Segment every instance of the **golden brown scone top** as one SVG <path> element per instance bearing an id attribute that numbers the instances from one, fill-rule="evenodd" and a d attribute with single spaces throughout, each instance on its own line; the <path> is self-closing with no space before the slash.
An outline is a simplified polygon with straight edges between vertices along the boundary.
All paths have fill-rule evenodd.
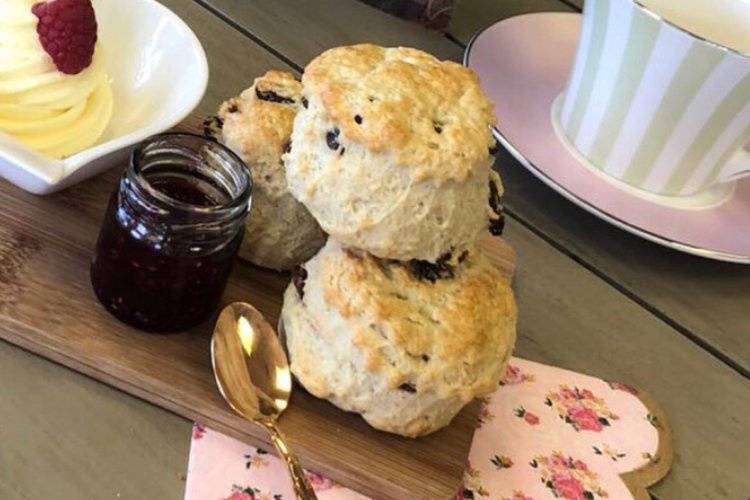
<path id="1" fill-rule="evenodd" d="M 330 49 L 313 60 L 307 67 L 302 78 L 307 99 L 318 98 L 327 114 L 347 140 L 360 143 L 373 153 L 393 153 L 399 163 L 416 168 L 421 176 L 442 180 L 465 178 L 477 164 L 487 160 L 488 152 L 495 143 L 489 128 L 495 121 L 492 104 L 484 93 L 475 72 L 454 62 L 442 61 L 424 52 L 410 48 L 384 48 L 369 43 Z"/>
<path id="2" fill-rule="evenodd" d="M 449 372 L 446 366 L 455 366 L 458 371 L 467 366 L 492 366 L 498 362 L 498 351 L 510 352 L 515 341 L 516 306 L 513 293 L 507 280 L 496 267 L 475 249 L 461 257 L 461 263 L 440 274 L 444 276 L 433 281 L 426 277 L 435 274 L 419 272 L 415 263 L 401 263 L 377 259 L 367 254 L 345 250 L 341 253 L 329 254 L 319 266 L 325 301 L 345 318 L 362 325 L 361 315 L 366 315 L 370 326 L 353 332 L 354 342 L 366 355 L 368 371 L 393 374 L 387 354 L 386 344 L 406 353 L 422 366 L 421 381 L 436 383 Z M 405 380 L 390 380 L 396 386 Z"/>
<path id="3" fill-rule="evenodd" d="M 223 103 L 219 111 L 219 117 L 223 120 L 222 133 L 222 141 L 239 154 L 248 165 L 259 164 L 268 166 L 281 164 L 280 158 L 289 142 L 295 117 L 301 105 L 302 85 L 291 73 L 273 70 L 254 80 L 253 86 L 242 92 L 239 97 L 232 98 Z"/>

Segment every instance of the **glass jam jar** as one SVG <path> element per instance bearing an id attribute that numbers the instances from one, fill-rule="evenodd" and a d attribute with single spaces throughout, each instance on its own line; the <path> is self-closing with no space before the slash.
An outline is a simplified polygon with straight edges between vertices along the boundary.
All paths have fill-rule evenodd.
<path id="1" fill-rule="evenodd" d="M 236 155 L 218 143 L 200 136 L 188 134 L 162 134 L 146 140 L 133 151 L 129 164 L 109 202 L 91 266 L 91 283 L 99 300 L 117 319 L 143 330 L 153 332 L 178 332 L 206 321 L 217 308 L 230 273 L 235 256 L 244 233 L 244 222 L 249 209 L 252 184 L 248 169 Z"/>

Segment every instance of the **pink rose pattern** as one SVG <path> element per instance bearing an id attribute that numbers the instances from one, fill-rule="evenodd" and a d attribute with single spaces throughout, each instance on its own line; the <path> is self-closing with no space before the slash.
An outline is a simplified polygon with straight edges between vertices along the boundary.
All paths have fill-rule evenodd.
<path id="1" fill-rule="evenodd" d="M 538 416 L 528 411 L 522 406 L 515 409 L 514 413 L 517 417 L 521 418 L 528 424 L 532 426 L 536 426 L 541 422 Z"/>
<path id="2" fill-rule="evenodd" d="M 577 430 L 587 430 L 596 432 L 600 432 L 603 429 L 604 425 L 600 420 L 596 412 L 589 408 L 581 407 L 573 407 L 568 410 L 568 415 L 572 421 L 572 423 Z"/>
<path id="3" fill-rule="evenodd" d="M 469 464 L 465 472 L 463 486 L 456 494 L 456 500 L 487 498 L 498 498 L 502 500 L 535 500 L 529 493 L 539 498 L 540 491 L 547 490 L 555 498 L 569 500 L 592 500 L 608 498 L 610 494 L 619 497 L 618 488 L 605 480 L 609 493 L 601 486 L 602 481 L 597 472 L 602 473 L 602 463 L 592 462 L 597 457 L 609 459 L 613 463 L 624 460 L 627 454 L 614 449 L 603 440 L 588 445 L 592 453 L 586 455 L 588 463 L 574 458 L 552 448 L 541 454 L 531 451 L 523 456 L 514 456 L 514 453 L 525 454 L 517 449 L 511 453 L 489 452 L 486 464 L 478 469 Z M 569 425 L 577 432 L 601 433 L 621 418 L 610 410 L 604 400 L 584 385 L 558 385 L 556 390 L 545 391 L 543 386 L 528 391 L 520 388 L 519 396 L 527 392 L 536 394 L 536 398 L 516 399 L 529 406 L 511 406 L 513 415 L 523 421 L 522 426 L 530 431 L 550 432 L 552 423 L 540 419 L 529 407 L 537 411 L 547 406 L 556 411 L 562 421 L 561 428 Z M 263 484 L 256 479 L 250 484 L 234 484 L 228 496 L 216 495 L 222 500 L 284 500 L 290 498 L 290 491 L 276 492 L 263 491 Z M 509 365 L 501 386 L 515 386 L 536 381 L 536 375 L 527 368 L 534 363 L 516 359 L 516 363 Z M 499 409 L 496 398 L 483 398 L 477 426 L 496 425 L 493 421 L 507 422 L 506 417 L 497 417 L 492 411 Z M 244 455 L 246 469 L 266 468 L 277 459 L 261 449 Z M 308 472 L 308 478 L 316 491 L 320 492 L 342 487 L 322 475 Z M 517 469 L 523 469 L 526 462 L 530 467 L 522 474 L 541 479 L 541 483 L 508 483 L 508 478 L 513 478 Z M 636 395 L 639 391 L 625 384 L 607 382 L 603 390 L 621 391 Z M 196 423 L 192 431 L 194 440 L 202 439 L 207 430 Z M 651 460 L 653 456 L 650 452 L 642 452 L 638 449 L 627 449 L 634 456 L 641 456 L 646 460 Z M 641 417 L 655 427 L 661 426 L 655 416 L 645 413 Z M 507 489 L 499 491 L 494 490 L 502 483 Z M 552 380 L 548 374 L 546 379 L 542 376 L 541 380 Z M 596 464 L 593 470 L 588 464 Z"/>
<path id="4" fill-rule="evenodd" d="M 624 391 L 637 396 L 640 393 L 637 389 L 630 385 L 617 382 L 607 382 L 611 389 Z"/>
<path id="5" fill-rule="evenodd" d="M 230 496 L 226 497 L 222 500 L 255 500 L 255 495 L 254 491 L 250 488 L 246 488 L 247 492 L 241 490 L 233 492 Z"/>
<path id="6" fill-rule="evenodd" d="M 606 427 L 610 426 L 612 421 L 620 418 L 608 409 L 604 400 L 596 396 L 588 389 L 571 388 L 566 385 L 560 385 L 558 392 L 550 392 L 545 400 L 546 405 L 554 408 L 558 413 L 559 417 L 569 424 L 577 431 L 585 431 L 600 432 Z"/>
<path id="7" fill-rule="evenodd" d="M 196 423 L 193 426 L 193 430 L 192 435 L 193 439 L 197 440 L 202 438 L 204 435 L 206 431 L 205 427 L 200 424 Z"/>
<path id="8" fill-rule="evenodd" d="M 593 450 L 596 455 L 606 456 L 610 458 L 612 461 L 616 462 L 626 457 L 627 453 L 623 453 L 616 450 L 609 445 L 605 443 L 600 446 L 592 446 Z"/>
<path id="9" fill-rule="evenodd" d="M 283 495 L 279 493 L 262 492 L 260 489 L 252 486 L 244 486 L 236 484 L 232 486 L 231 494 L 221 499 L 224 500 L 283 500 Z M 314 490 L 318 492 L 329 490 L 340 487 L 337 483 L 319 474 L 309 471 L 305 471 L 306 476 L 310 482 Z"/>
<path id="10" fill-rule="evenodd" d="M 278 494 L 263 492 L 255 487 L 249 486 L 233 485 L 230 496 L 222 498 L 222 500 L 283 500 L 283 495 Z"/>
<path id="11" fill-rule="evenodd" d="M 305 475 L 313 488 L 316 492 L 324 491 L 340 487 L 337 483 L 317 473 L 310 471 L 305 471 Z"/>
<path id="12" fill-rule="evenodd" d="M 597 474 L 589 469 L 583 461 L 564 456 L 561 452 L 555 452 L 548 456 L 537 456 L 528 464 L 533 468 L 538 470 L 542 481 L 555 497 L 567 500 L 592 500 L 596 498 L 608 498 L 608 493 L 599 486 Z"/>
<path id="13" fill-rule="evenodd" d="M 488 398 L 482 398 L 479 413 L 477 419 L 477 423 L 476 427 L 481 428 L 484 424 L 492 421 L 496 417 L 491 411 L 489 407 L 489 403 L 490 403 Z"/>
<path id="14" fill-rule="evenodd" d="M 523 373 L 522 370 L 517 365 L 509 364 L 507 368 L 505 377 L 501 380 L 500 384 L 501 386 L 512 385 L 516 385 L 521 384 L 527 382 L 534 382 L 535 378 L 533 374 Z"/>
<path id="15" fill-rule="evenodd" d="M 455 500 L 464 500 L 477 499 L 481 497 L 489 497 L 489 492 L 482 486 L 481 479 L 481 472 L 472 467 L 471 463 L 468 463 L 464 475 L 463 487 L 456 494 Z"/>
<path id="16" fill-rule="evenodd" d="M 524 416 L 524 421 L 530 425 L 535 426 L 533 425 L 538 425 L 540 421 L 539 417 L 532 413 L 528 412 L 526 412 Z"/>
<path id="17" fill-rule="evenodd" d="M 264 467 L 268 467 L 270 463 L 267 457 L 268 453 L 267 451 L 261 448 L 257 448 L 255 453 L 251 453 L 243 455 L 245 459 L 245 468 L 247 469 Z"/>
<path id="18" fill-rule="evenodd" d="M 512 467 L 514 464 L 511 458 L 507 456 L 501 455 L 496 455 L 489 460 L 494 464 L 497 469 L 506 469 Z"/>

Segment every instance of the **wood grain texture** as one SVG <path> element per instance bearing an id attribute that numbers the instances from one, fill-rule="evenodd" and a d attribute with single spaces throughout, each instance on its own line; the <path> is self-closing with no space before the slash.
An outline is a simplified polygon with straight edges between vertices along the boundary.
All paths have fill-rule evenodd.
<path id="1" fill-rule="evenodd" d="M 341 40 L 354 40 L 358 43 L 369 42 L 387 45 L 400 45 L 416 47 L 438 55 L 454 49 L 454 44 L 440 34 L 386 13 L 355 0 L 286 0 L 282 1 L 272 0 L 197 0 L 239 28 L 245 33 L 269 47 L 299 68 L 303 67 L 313 58 L 326 49 L 342 45 Z"/>
<path id="2" fill-rule="evenodd" d="M 499 163 L 504 166 L 503 179 L 506 186 L 506 205 L 514 216 L 566 252 L 585 263 L 590 268 L 686 335 L 732 366 L 745 377 L 750 376 L 750 309 L 750 266 L 712 261 L 670 250 L 615 228 L 576 206 L 541 183 L 504 150 Z M 491 24 L 490 19 L 496 21 L 527 12 L 580 9 L 584 3 L 579 0 L 526 1 L 500 0 L 464 0 L 457 4 L 456 15 L 450 30 L 456 39 L 466 44 L 476 31 Z"/>
<path id="3" fill-rule="evenodd" d="M 747 430 L 750 411 L 750 384 L 696 347 L 634 303 L 624 300 L 618 292 L 547 245 L 541 244 L 535 235 L 513 221 L 509 221 L 507 237 L 518 250 L 520 262 L 516 286 L 521 314 L 518 355 L 614 380 L 637 384 L 654 394 L 668 413 L 675 433 L 677 458 L 673 472 L 653 490 L 665 498 L 735 498 L 750 487 L 750 480 L 744 472 L 744 462 L 735 458 L 743 456 L 750 442 Z M 34 225 L 34 214 L 29 214 L 20 219 Z M 149 498 L 149 485 L 143 485 L 144 498 Z M 139 453 L 139 442 L 133 442 L 133 454 Z M 581 308 L 582 301 L 597 307 Z M 168 446 L 167 436 L 158 439 Z M 78 434 L 87 434 L 90 430 L 82 429 Z M 18 212 L 28 212 L 27 205 Z M 65 219 L 72 214 L 62 212 Z"/>
<path id="4" fill-rule="evenodd" d="M 237 417 L 222 399 L 213 380 L 209 350 L 212 322 L 185 333 L 165 336 L 141 333 L 116 321 L 98 303 L 90 288 L 88 270 L 100 219 L 120 168 L 54 196 L 43 198 L 32 197 L 4 182 L 0 189 L 4 212 L 0 217 L 0 337 L 190 419 L 253 444 L 271 444 L 266 431 Z M 304 465 L 357 490 L 375 497 L 449 498 L 458 490 L 476 424 L 477 404 L 471 405 L 459 414 L 450 426 L 428 437 L 411 440 L 372 430 L 362 419 L 315 398 L 298 388 L 279 422 Z M 246 301 L 257 307 L 275 325 L 289 276 L 237 262 L 222 303 Z M 501 241 L 487 237 L 484 247 L 510 278 L 514 259 L 512 251 Z M 182 129 L 199 132 L 202 119 L 198 118 Z"/>
<path id="5" fill-rule="evenodd" d="M 517 356 L 614 381 L 629 383 L 651 394 L 665 411 L 673 432 L 675 456 L 673 467 L 665 479 L 649 489 L 658 499 L 687 499 L 698 498 L 725 499 L 744 498 L 750 489 L 750 475 L 746 474 L 746 461 L 735 457 L 746 457 L 750 439 L 750 382 L 633 301 L 627 299 L 619 291 L 549 245 L 540 244 L 536 235 L 510 218 L 505 237 L 519 255 L 514 287 L 519 305 Z"/>
<path id="6" fill-rule="evenodd" d="M 515 218 L 620 290 L 627 296 L 640 304 L 746 377 L 750 372 L 750 266 L 709 260 L 671 250 L 620 230 L 586 212 L 542 184 L 503 150 L 498 160 L 506 189 L 506 206 Z"/>
<path id="7" fill-rule="evenodd" d="M 292 70 L 285 62 L 251 41 L 239 31 L 231 28 L 214 15 L 192 0 L 159 0 L 184 20 L 197 35 L 207 55 L 210 75 L 207 91 L 196 112 L 202 115 L 214 114 L 220 103 L 230 95 L 238 94 L 252 83 L 254 77 L 270 69 Z M 179 77 L 179 75 L 165 75 L 165 78 Z"/>
<path id="8" fill-rule="evenodd" d="M 719 263 L 662 248 L 601 221 L 563 198 L 538 180 L 504 151 L 498 161 L 506 188 L 505 204 L 510 214 L 564 252 L 582 263 L 685 335 L 732 366 L 746 377 L 750 376 L 750 313 L 750 287 L 750 266 Z M 349 44 L 367 40 L 387 45 L 415 45 L 430 51 L 441 58 L 461 60 L 463 48 L 456 44 L 433 44 L 433 37 L 414 43 L 425 31 L 414 24 L 398 23 L 390 16 L 377 12 L 364 24 L 358 20 L 362 9 L 372 9 L 353 0 L 336 2 L 336 8 L 313 10 L 314 27 L 298 13 L 311 9 L 310 3 L 302 0 L 244 2 L 235 0 L 201 0 L 241 27 L 247 33 L 272 46 L 298 66 L 302 66 L 317 54 L 320 47 Z M 463 25 L 464 34 L 451 31 L 460 40 L 468 40 L 475 31 L 495 21 L 526 12 L 575 9 L 559 0 L 460 0 L 456 6 L 453 30 Z M 300 45 L 298 37 L 287 36 L 288 32 L 305 32 L 306 43 Z M 346 23 L 348 17 L 359 22 Z"/>
<path id="9" fill-rule="evenodd" d="M 191 423 L 165 411 L 4 342 L 0 341 L 0 486 L 0 497 L 4 500 L 42 498 L 59 500 L 104 499 L 147 499 L 182 500 L 190 441 Z"/>
<path id="10" fill-rule="evenodd" d="M 715 498 L 733 498 L 750 488 L 750 478 L 742 472 L 745 464 L 737 459 L 750 445 L 747 429 L 750 410 L 750 384 L 634 303 L 623 299 L 621 294 L 511 220 L 507 229 L 507 237 L 519 252 L 519 268 L 516 285 L 520 311 L 518 355 L 610 379 L 636 384 L 655 395 L 669 415 L 675 434 L 677 459 L 672 473 L 652 490 L 666 498 L 689 498 L 693 496 Z M 80 262 L 86 255 L 97 226 L 95 222 L 98 190 L 83 184 L 77 187 L 76 206 L 52 197 L 42 199 L 16 192 L 21 203 L 3 214 L 3 227 L 17 228 L 4 236 L 10 247 L 20 247 L 17 241 L 25 238 L 23 257 L 7 268 L 18 293 L 24 294 L 25 272 L 37 273 L 66 268 L 57 264 L 68 260 Z M 237 279 L 249 287 L 260 287 L 265 281 L 255 273 L 242 274 L 246 266 L 239 266 Z M 87 285 L 65 271 L 61 277 L 71 281 L 76 293 L 89 294 Z M 87 222 L 89 237 L 76 237 L 77 216 Z M 65 323 L 53 318 L 47 320 L 60 329 L 77 329 L 79 322 Z M 193 359 L 186 373 L 199 369 L 207 360 Z M 53 241 L 56 251 L 45 257 L 45 240 Z M 174 347 L 190 351 L 190 344 L 178 341 Z M 150 498 L 151 486 L 143 485 L 143 498 Z M 54 217 L 40 218 L 40 209 L 47 209 Z M 94 182 L 112 182 L 112 173 Z M 78 312 L 82 308 L 78 299 L 70 305 Z M 133 454 L 139 454 L 139 442 L 133 442 Z M 136 355 L 128 348 L 121 355 L 130 357 Z M 16 318 L 33 313 L 22 308 L 22 315 L 14 314 Z M 56 231 L 62 231 L 67 238 L 55 238 Z M 83 339 L 71 341 L 94 343 L 96 339 Z M 166 435 L 157 440 L 168 446 Z M 154 337 L 146 336 L 145 342 L 155 342 Z M 270 308 L 271 301 L 257 305 Z M 86 273 L 84 264 L 78 273 Z M 593 303 L 597 307 L 581 307 Z M 43 309 L 35 314 L 51 312 Z"/>
<path id="11" fill-rule="evenodd" d="M 517 286 L 520 315 L 518 356 L 638 385 L 652 393 L 668 413 L 675 435 L 676 462 L 670 476 L 650 490 L 660 498 L 745 498 L 750 487 L 744 459 L 750 446 L 750 389 L 748 382 L 665 324 L 676 312 L 669 303 L 662 307 L 659 296 L 668 295 L 684 313 L 706 322 L 702 335 L 711 340 L 712 331 L 731 323 L 740 347 L 747 346 L 741 320 L 747 316 L 730 292 L 747 288 L 745 277 L 736 266 L 725 267 L 665 250 L 614 229 L 589 216 L 537 182 L 515 162 L 509 162 L 504 173 L 513 209 L 526 199 L 535 212 L 519 213 L 509 219 L 505 235 L 521 256 Z M 0 342 L 0 499 L 47 498 L 78 500 L 82 498 L 182 498 L 182 485 L 177 475 L 184 474 L 190 424 L 181 418 L 4 343 Z M 163 0 L 195 30 L 207 50 L 212 68 L 209 91 L 201 109 L 210 113 L 225 96 L 235 93 L 268 67 L 283 67 L 283 63 L 189 0 Z M 303 45 L 309 32 L 328 31 L 325 26 L 286 25 L 282 31 Z M 659 291 L 648 306 L 659 318 L 641 308 L 630 290 L 643 294 L 653 284 Z M 346 31 L 352 37 L 366 37 L 373 21 Z M 76 227 L 76 212 L 57 206 Z M 618 268 L 626 278 L 617 281 L 606 274 Z M 346 25 L 345 10 L 334 11 L 330 17 L 340 16 L 339 23 Z M 580 267 L 579 260 L 592 267 L 596 274 Z M 327 22 L 325 14 L 317 16 L 315 23 Z M 294 1 L 277 3 L 295 9 Z M 57 240 L 69 246 L 68 236 Z M 239 8 L 251 3 L 237 0 Z M 283 29 L 277 23 L 266 29 Z M 43 219 L 33 223 L 49 226 Z"/>

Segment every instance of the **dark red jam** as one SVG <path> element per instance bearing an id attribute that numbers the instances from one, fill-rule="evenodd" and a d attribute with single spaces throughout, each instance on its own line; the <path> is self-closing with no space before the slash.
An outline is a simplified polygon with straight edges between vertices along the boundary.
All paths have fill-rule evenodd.
<path id="1" fill-rule="evenodd" d="M 148 180 L 150 184 L 154 189 L 174 200 L 198 207 L 206 207 L 217 206 L 221 204 L 223 200 L 217 200 L 216 197 L 206 192 L 197 184 L 187 179 L 177 176 L 163 176 Z"/>
<path id="2" fill-rule="evenodd" d="M 91 268 L 91 281 L 98 299 L 117 319 L 143 330 L 154 332 L 174 332 L 188 329 L 209 319 L 218 306 L 232 268 L 233 261 L 242 238 L 249 193 L 249 180 L 245 174 L 232 177 L 221 169 L 233 171 L 234 154 L 225 158 L 230 164 L 217 165 L 216 156 L 204 165 L 192 155 L 203 148 L 218 149 L 220 145 L 192 136 L 157 136 L 161 148 L 145 146 L 136 150 L 131 163 L 108 205 Z M 176 138 L 183 138 L 177 149 L 185 148 L 185 157 L 170 149 Z"/>

